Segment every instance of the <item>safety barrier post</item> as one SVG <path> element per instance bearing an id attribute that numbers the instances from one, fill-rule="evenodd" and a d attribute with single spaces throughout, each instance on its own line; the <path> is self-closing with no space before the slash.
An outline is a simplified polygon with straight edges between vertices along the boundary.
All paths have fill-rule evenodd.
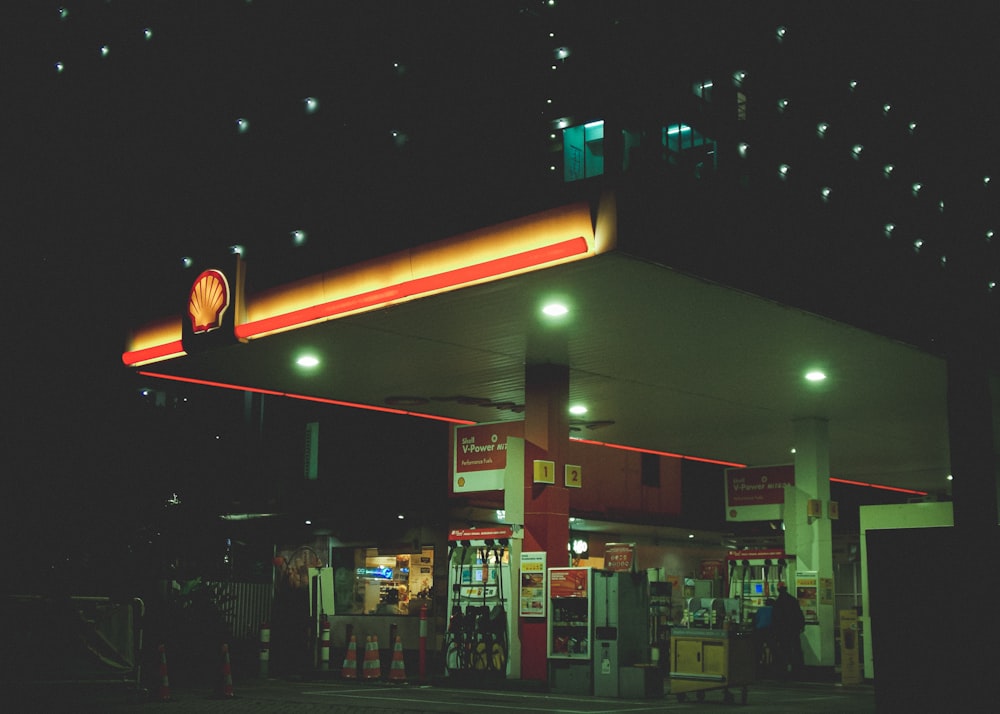
<path id="1" fill-rule="evenodd" d="M 321 628 L 319 649 L 320 671 L 329 671 L 330 667 L 330 623 L 326 616 L 323 616 L 321 623 Z"/>
<path id="2" fill-rule="evenodd" d="M 269 623 L 265 622 L 261 624 L 260 633 L 260 639 L 259 662 L 260 667 L 259 674 L 260 678 L 267 678 L 269 675 L 269 659 L 270 637 L 270 630 Z"/>
<path id="3" fill-rule="evenodd" d="M 419 678 L 421 682 L 426 682 L 426 653 L 428 608 L 426 603 L 422 603 L 420 610 L 419 617 Z"/>

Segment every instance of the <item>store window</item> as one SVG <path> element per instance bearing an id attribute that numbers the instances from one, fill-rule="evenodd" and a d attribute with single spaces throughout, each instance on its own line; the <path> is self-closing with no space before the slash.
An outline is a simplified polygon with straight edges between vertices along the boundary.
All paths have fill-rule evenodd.
<path id="1" fill-rule="evenodd" d="M 418 553 L 387 553 L 376 548 L 337 549 L 333 551 L 336 610 L 338 615 L 418 615 L 423 604 L 430 607 L 433 584 L 434 548 L 425 545 Z"/>

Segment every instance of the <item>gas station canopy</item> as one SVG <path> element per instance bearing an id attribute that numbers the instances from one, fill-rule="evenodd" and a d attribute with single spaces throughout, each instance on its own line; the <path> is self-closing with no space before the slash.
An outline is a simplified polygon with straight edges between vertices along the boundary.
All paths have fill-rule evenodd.
<path id="1" fill-rule="evenodd" d="M 899 342 L 686 274 L 620 249 L 613 209 L 604 205 L 595 213 L 581 203 L 309 278 L 257 295 L 243 295 L 238 275 L 221 284 L 232 305 L 217 331 L 228 337 L 199 349 L 195 321 L 179 314 L 135 330 L 122 361 L 145 374 L 325 401 L 388 409 L 460 422 L 516 421 L 522 418 L 526 364 L 562 363 L 570 368 L 570 405 L 587 409 L 570 417 L 571 437 L 736 465 L 760 466 L 793 462 L 795 419 L 820 418 L 829 421 L 831 477 L 928 493 L 946 491 L 949 465 L 945 360 Z"/>

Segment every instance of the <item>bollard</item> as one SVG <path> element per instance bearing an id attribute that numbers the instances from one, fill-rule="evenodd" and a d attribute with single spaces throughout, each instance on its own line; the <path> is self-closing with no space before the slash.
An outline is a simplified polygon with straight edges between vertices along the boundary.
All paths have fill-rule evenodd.
<path id="1" fill-rule="evenodd" d="M 319 649 L 320 671 L 329 671 L 330 667 L 330 624 L 327 618 L 324 616 L 321 622 L 321 627 Z"/>
<path id="2" fill-rule="evenodd" d="M 419 650 L 419 678 L 421 682 L 426 682 L 426 656 L 428 608 L 426 603 L 422 603 L 419 615 L 419 640 L 418 644 Z"/>
<path id="3" fill-rule="evenodd" d="M 266 679 L 269 675 L 269 659 L 270 637 L 270 628 L 267 622 L 261 624 L 260 633 L 260 639 L 259 662 L 260 667 L 259 676 Z"/>

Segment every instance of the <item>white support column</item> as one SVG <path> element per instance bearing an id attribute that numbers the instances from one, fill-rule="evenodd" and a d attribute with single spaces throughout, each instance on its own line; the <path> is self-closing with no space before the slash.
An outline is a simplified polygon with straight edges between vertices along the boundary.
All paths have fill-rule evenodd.
<path id="1" fill-rule="evenodd" d="M 828 421 L 817 418 L 803 418 L 794 421 L 795 447 L 795 482 L 794 493 L 787 493 L 784 516 L 786 552 L 796 555 L 793 572 L 789 572 L 787 582 L 790 593 L 795 594 L 795 572 L 816 572 L 819 588 L 817 593 L 819 625 L 807 625 L 803 645 L 806 665 L 831 666 L 835 665 L 834 638 L 836 615 L 833 593 L 832 523 L 829 518 L 830 486 Z M 809 517 L 807 509 L 810 499 L 819 500 L 822 514 L 818 517 Z M 832 584 L 827 592 L 823 584 Z"/>

